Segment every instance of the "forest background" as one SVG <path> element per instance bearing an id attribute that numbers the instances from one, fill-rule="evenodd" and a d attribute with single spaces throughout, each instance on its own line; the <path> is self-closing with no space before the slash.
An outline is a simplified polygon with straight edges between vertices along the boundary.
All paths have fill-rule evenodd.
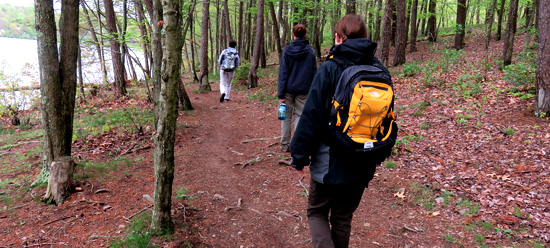
<path id="1" fill-rule="evenodd" d="M 321 62 L 332 43 L 334 22 L 345 13 L 355 12 L 364 16 L 369 28 L 369 38 L 379 43 L 378 56 L 392 71 L 396 85 L 407 85 L 402 90 L 402 137 L 399 141 L 396 157 L 385 165 L 385 169 L 395 170 L 396 163 L 409 167 L 419 151 L 430 160 L 431 171 L 449 170 L 453 167 L 461 168 L 462 172 L 455 171 L 430 183 L 430 187 L 412 186 L 407 190 L 419 195 L 432 191 L 434 195 L 415 203 L 425 209 L 429 216 L 438 216 L 437 204 L 448 205 L 453 198 L 461 215 L 467 216 L 464 228 L 474 234 L 466 235 L 444 234 L 445 242 L 452 244 L 473 242 L 481 246 L 495 243 L 544 247 L 548 242 L 548 193 L 543 190 L 548 187 L 548 120 L 544 113 L 544 98 L 537 97 L 541 89 L 548 91 L 548 82 L 536 69 L 547 57 L 539 56 L 541 49 L 537 42 L 543 30 L 535 28 L 540 16 L 534 13 L 548 2 L 518 1 L 398 1 L 257 1 L 184 2 L 179 8 L 181 12 L 182 64 L 179 70 L 185 80 L 178 80 L 178 100 L 180 110 L 192 110 L 194 106 L 188 95 L 209 94 L 217 73 L 217 56 L 231 38 L 237 39 L 244 62 L 237 72 L 237 80 L 244 84 L 243 93 L 249 95 L 248 100 L 274 104 L 273 86 L 276 80 L 259 76 L 268 74 L 275 67 L 282 47 L 290 41 L 290 29 L 294 23 L 304 23 L 308 27 L 310 40 Z M 127 101 L 133 99 L 144 104 L 155 102 L 154 87 L 154 45 L 162 43 L 153 41 L 155 27 L 163 27 L 165 21 L 156 17 L 153 1 L 113 1 L 80 1 L 79 49 L 94 52 L 104 76 L 93 83 L 80 80 L 78 95 L 81 105 L 75 109 L 75 129 L 70 138 L 74 147 L 103 137 L 106 133 L 128 131 L 135 135 L 151 134 L 156 117 L 146 109 L 130 108 Z M 37 103 L 31 112 L 20 110 L 16 100 L 2 106 L 2 133 L 8 137 L 2 139 L 2 159 L 6 169 L 1 182 L 6 212 L 18 210 L 21 205 L 13 206 L 13 200 L 18 201 L 12 186 L 30 185 L 27 179 L 11 178 L 14 160 L 35 160 L 46 148 L 38 146 L 22 157 L 13 158 L 12 150 L 23 140 L 40 139 L 40 117 L 36 117 Z M 0 27 L 4 37 L 36 38 L 33 9 L 1 5 Z M 496 146 L 486 151 L 468 150 L 480 147 L 460 148 L 436 142 L 430 145 L 453 150 L 454 154 L 441 157 L 438 149 L 422 147 L 427 134 L 441 135 L 421 130 L 439 131 L 441 127 L 451 123 L 458 134 L 445 133 L 440 140 L 462 141 L 467 146 L 465 139 L 478 138 Z M 510 100 L 510 105 L 518 106 L 530 116 L 539 115 L 540 119 L 529 118 L 516 112 L 513 117 L 525 121 L 518 125 L 510 119 L 506 124 L 491 125 L 484 122 L 485 115 L 506 114 L 505 108 L 497 111 L 502 96 Z M 86 117 L 93 105 L 93 96 L 98 94 L 121 109 L 101 118 L 92 114 Z M 512 194 L 495 196 L 478 188 L 482 180 L 492 179 L 514 189 Z M 31 162 L 29 169 L 16 169 L 17 173 L 26 172 L 35 178 L 42 163 Z M 490 157 L 503 157 L 493 160 L 481 159 L 482 163 L 466 159 L 473 152 Z M 509 141 L 519 146 L 507 154 L 501 146 Z M 446 114 L 432 116 L 424 112 L 437 106 Z M 21 195 L 33 195 L 41 187 L 25 187 Z M 482 212 L 496 215 L 492 220 L 481 218 L 477 204 L 481 204 Z M 461 190 L 478 196 L 471 202 L 459 194 Z M 475 45 L 481 49 L 467 55 L 462 48 Z M 130 51 L 143 52 L 145 60 L 141 61 Z M 417 94 L 423 97 L 409 102 L 407 94 Z M 416 52 L 416 42 L 428 45 L 420 52 Z M 406 194 L 401 187 L 395 194 L 398 199 Z M 114 155 L 119 157 L 137 149 L 132 148 Z M 174 195 L 187 198 L 183 190 Z M 517 27 L 522 39 L 515 40 Z M 18 218 L 10 213 L 2 218 Z M 138 74 L 143 74 L 147 80 L 139 80 Z M 468 181 L 470 191 L 460 180 Z M 446 110 L 448 105 L 456 105 L 455 109 Z M 186 88 L 196 89 L 191 93 L 186 92 Z M 93 118 L 104 120 L 94 124 Z M 127 113 L 141 120 L 126 117 Z M 415 178 L 423 173 L 411 173 Z"/>

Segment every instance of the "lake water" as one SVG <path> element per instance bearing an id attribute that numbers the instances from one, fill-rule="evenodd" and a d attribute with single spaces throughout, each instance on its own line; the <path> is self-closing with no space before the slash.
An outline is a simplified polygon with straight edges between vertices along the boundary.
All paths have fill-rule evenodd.
<path id="1" fill-rule="evenodd" d="M 10 88 L 16 86 L 26 86 L 39 85 L 39 73 L 37 47 L 37 40 L 20 39 L 0 37 L 0 88 Z M 95 49 L 87 51 L 83 48 L 83 73 L 84 83 L 102 83 L 102 75 Z M 28 105 L 28 99 L 40 93 L 37 91 L 19 93 L 21 92 L 0 92 L 0 105 L 15 105 L 24 106 Z M 110 67 L 110 50 L 105 50 L 107 69 Z M 110 70 L 108 69 L 108 78 L 112 82 L 112 75 Z M 142 56 L 139 60 L 143 61 Z"/>

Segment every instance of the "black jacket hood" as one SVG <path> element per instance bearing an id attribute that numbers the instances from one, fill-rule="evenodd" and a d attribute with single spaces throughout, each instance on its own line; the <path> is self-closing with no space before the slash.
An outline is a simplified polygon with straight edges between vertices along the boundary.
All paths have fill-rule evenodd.
<path id="1" fill-rule="evenodd" d="M 287 53 L 293 59 L 298 60 L 302 60 L 306 58 L 306 55 L 310 53 L 310 48 L 308 39 L 295 39 L 286 47 Z"/>
<path id="2" fill-rule="evenodd" d="M 341 62 L 346 66 L 350 64 L 363 64 L 372 65 L 375 54 L 377 47 L 377 43 L 365 38 L 359 38 L 355 39 L 349 39 L 345 42 L 338 45 L 334 45 L 331 49 L 329 55 L 337 55 L 337 60 Z"/>

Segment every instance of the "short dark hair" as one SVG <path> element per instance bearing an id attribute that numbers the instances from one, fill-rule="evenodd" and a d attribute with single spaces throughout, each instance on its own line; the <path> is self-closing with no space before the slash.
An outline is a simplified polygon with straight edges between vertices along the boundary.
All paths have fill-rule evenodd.
<path id="1" fill-rule="evenodd" d="M 343 43 L 348 39 L 361 38 L 367 38 L 367 31 L 365 23 L 362 17 L 358 15 L 354 14 L 348 14 L 341 18 L 335 26 L 335 30 L 337 34 L 342 40 Z"/>
<path id="2" fill-rule="evenodd" d="M 238 43 L 234 40 L 232 39 L 230 40 L 229 41 L 229 47 L 235 48 L 237 44 Z"/>
<path id="3" fill-rule="evenodd" d="M 305 37 L 307 33 L 306 27 L 302 24 L 298 24 L 296 25 L 295 25 L 292 32 L 297 37 L 295 38 L 301 39 L 305 38 Z"/>

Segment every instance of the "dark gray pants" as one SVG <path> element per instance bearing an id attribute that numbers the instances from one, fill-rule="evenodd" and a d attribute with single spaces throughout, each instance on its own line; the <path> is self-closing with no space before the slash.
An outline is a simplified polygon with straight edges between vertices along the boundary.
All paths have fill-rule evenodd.
<path id="1" fill-rule="evenodd" d="M 330 185 L 318 183 L 314 180 L 310 180 L 310 190 L 308 200 L 308 205 L 307 214 L 313 243 L 315 248 L 347 248 L 349 244 L 352 217 L 354 212 L 357 208 L 361 200 L 365 187 L 358 185 Z"/>

